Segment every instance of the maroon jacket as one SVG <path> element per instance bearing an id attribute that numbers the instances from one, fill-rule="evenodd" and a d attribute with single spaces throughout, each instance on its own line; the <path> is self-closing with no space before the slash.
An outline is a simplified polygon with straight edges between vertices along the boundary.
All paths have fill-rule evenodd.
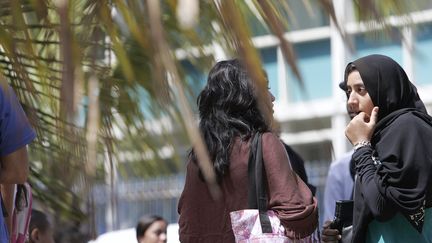
<path id="1" fill-rule="evenodd" d="M 187 167 L 185 186 L 179 201 L 178 210 L 180 215 L 179 224 L 180 241 L 189 243 L 198 242 L 220 242 L 226 243 L 235 242 L 230 220 L 229 212 L 248 208 L 248 196 L 247 192 L 248 184 L 247 167 L 249 155 L 249 142 L 243 142 L 238 138 L 231 151 L 229 172 L 223 179 L 221 185 L 222 197 L 216 201 L 212 199 L 206 184 L 198 176 L 198 166 L 189 160 Z M 304 182 L 293 172 L 286 152 L 278 137 L 271 133 L 265 133 L 262 137 L 264 164 L 266 171 L 269 189 L 269 209 L 274 210 L 285 227 L 288 236 L 292 238 L 303 238 L 313 233 L 318 224 L 318 215 L 317 202 Z"/>

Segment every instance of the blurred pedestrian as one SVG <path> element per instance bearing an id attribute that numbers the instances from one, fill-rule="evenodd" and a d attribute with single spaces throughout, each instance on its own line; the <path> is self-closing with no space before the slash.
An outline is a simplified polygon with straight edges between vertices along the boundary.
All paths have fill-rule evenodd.
<path id="1" fill-rule="evenodd" d="M 351 175 L 350 170 L 350 163 L 353 151 L 349 151 L 342 156 L 331 163 L 328 173 L 324 193 L 324 201 L 323 205 L 324 209 L 323 221 L 331 220 L 334 218 L 336 201 L 341 200 L 351 200 L 353 197 L 353 189 L 354 181 Z"/>
<path id="2" fill-rule="evenodd" d="M 159 216 L 151 215 L 153 216 L 143 216 L 138 222 L 136 228 L 136 236 L 138 243 L 163 243 L 167 242 L 167 228 L 168 224 L 166 220 Z"/>
<path id="3" fill-rule="evenodd" d="M 313 185 L 309 183 L 309 180 L 306 171 L 305 167 L 305 163 L 302 157 L 290 146 L 281 140 L 282 143 L 288 155 L 290 163 L 294 172 L 298 175 L 309 188 L 311 191 L 313 196 L 315 196 L 316 191 L 316 187 Z"/>
<path id="4" fill-rule="evenodd" d="M 32 211 L 28 234 L 29 236 L 29 243 L 53 243 L 55 242 L 53 236 L 53 229 L 45 213 L 42 212 L 38 210 L 33 209 Z"/>

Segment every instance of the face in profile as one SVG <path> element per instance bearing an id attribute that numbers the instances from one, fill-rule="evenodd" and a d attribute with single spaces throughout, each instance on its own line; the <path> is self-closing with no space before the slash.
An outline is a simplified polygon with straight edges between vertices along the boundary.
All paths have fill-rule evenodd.
<path id="1" fill-rule="evenodd" d="M 274 113 L 273 106 L 273 102 L 275 101 L 275 97 L 274 96 L 270 91 L 269 89 L 268 92 L 267 103 L 269 107 L 269 109 L 271 112 L 272 115 Z"/>
<path id="2" fill-rule="evenodd" d="M 270 90 L 268 76 L 266 71 L 264 70 L 263 69 L 265 80 L 266 78 L 267 88 L 268 86 L 266 94 L 267 95 L 265 100 L 266 104 L 267 107 L 270 112 L 270 114 L 273 114 L 274 112 L 273 106 L 274 106 L 273 102 L 275 101 L 275 97 L 271 92 Z"/>
<path id="3" fill-rule="evenodd" d="M 364 84 L 359 72 L 355 70 L 349 74 L 347 80 L 346 86 L 346 90 L 348 98 L 347 105 L 348 115 L 352 118 L 357 115 L 361 112 L 364 112 L 370 116 L 374 107 L 372 100 L 369 95 Z"/>
<path id="4" fill-rule="evenodd" d="M 273 127 L 274 125 L 273 121 L 274 117 L 273 118 L 274 110 L 274 106 L 275 96 L 271 93 L 269 85 L 269 82 L 267 74 L 265 70 L 262 71 L 264 71 L 264 75 L 267 86 L 268 87 L 266 92 L 264 92 L 265 96 L 263 100 L 266 109 L 268 113 L 268 114 L 266 115 L 271 116 L 266 118 L 270 120 L 267 120 L 268 126 Z M 264 116 L 267 114 L 263 114 Z"/>
<path id="5" fill-rule="evenodd" d="M 270 91 L 270 89 L 267 90 L 265 100 L 266 105 L 266 109 L 267 109 L 269 113 L 268 116 L 269 116 L 268 119 L 269 119 L 267 122 L 269 127 L 272 127 L 272 129 L 276 129 L 273 127 L 275 126 L 274 119 L 273 114 L 274 116 L 274 111 L 273 106 L 274 106 L 273 102 L 275 101 L 275 97 L 273 95 Z"/>
<path id="6" fill-rule="evenodd" d="M 144 233 L 144 235 L 138 239 L 138 243 L 165 243 L 167 240 L 167 224 L 165 221 L 161 220 L 156 220 L 158 221 L 153 222 Z"/>

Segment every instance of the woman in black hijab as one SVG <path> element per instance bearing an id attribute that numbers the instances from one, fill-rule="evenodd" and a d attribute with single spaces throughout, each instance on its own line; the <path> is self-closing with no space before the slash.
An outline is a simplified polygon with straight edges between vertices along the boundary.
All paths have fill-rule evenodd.
<path id="1" fill-rule="evenodd" d="M 389 57 L 381 55 L 371 55 L 359 59 L 347 65 L 345 75 L 343 87 L 347 95 L 349 112 L 356 115 L 348 125 L 345 132 L 347 137 L 354 146 L 354 151 L 351 162 L 351 167 L 355 170 L 354 209 L 352 242 L 432 242 L 432 178 L 432 118 L 428 115 L 415 87 L 409 80 L 402 67 Z M 323 241 L 327 242 L 336 239 L 331 237 L 332 232 L 325 228 L 323 232 Z"/>

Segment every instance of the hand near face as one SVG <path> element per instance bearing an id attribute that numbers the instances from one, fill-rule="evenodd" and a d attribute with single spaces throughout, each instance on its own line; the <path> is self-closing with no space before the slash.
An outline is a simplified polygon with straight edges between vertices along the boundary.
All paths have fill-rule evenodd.
<path id="1" fill-rule="evenodd" d="M 348 138 L 350 142 L 354 145 L 362 141 L 370 141 L 377 121 L 378 113 L 378 107 L 374 107 L 370 115 L 364 112 L 359 113 L 358 115 L 353 118 L 347 126 L 345 132 L 346 137 Z"/>

